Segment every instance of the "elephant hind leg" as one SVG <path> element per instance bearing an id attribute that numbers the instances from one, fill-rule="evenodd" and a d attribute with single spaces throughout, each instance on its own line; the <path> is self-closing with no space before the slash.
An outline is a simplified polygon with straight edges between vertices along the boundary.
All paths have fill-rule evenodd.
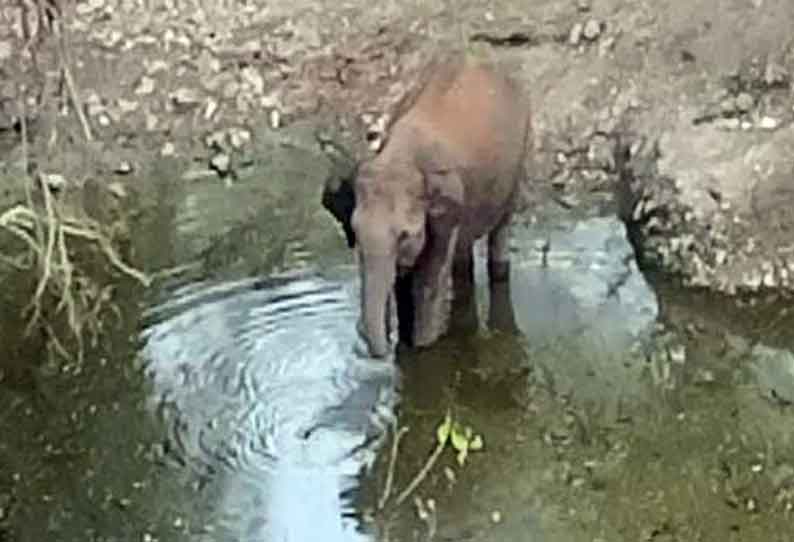
<path id="1" fill-rule="evenodd" d="M 453 266 L 453 279 L 455 288 L 471 286 L 474 282 L 474 270 L 473 247 L 469 244 L 459 244 L 456 249 Z"/>

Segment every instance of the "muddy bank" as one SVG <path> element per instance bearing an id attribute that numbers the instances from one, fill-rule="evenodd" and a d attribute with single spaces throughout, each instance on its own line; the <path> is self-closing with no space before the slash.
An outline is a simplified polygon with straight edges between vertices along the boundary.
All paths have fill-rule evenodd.
<path id="1" fill-rule="evenodd" d="M 622 216 L 632 231 L 638 256 L 643 264 L 681 277 L 685 285 L 708 289 L 728 295 L 790 297 L 794 284 L 794 246 L 792 240 L 794 192 L 790 186 L 794 164 L 791 157 L 794 146 L 794 131 L 790 125 L 770 133 L 739 130 L 730 133 L 713 126 L 695 126 L 683 124 L 660 140 L 643 142 L 635 147 L 637 152 L 623 168 L 619 190 L 623 202 Z"/>

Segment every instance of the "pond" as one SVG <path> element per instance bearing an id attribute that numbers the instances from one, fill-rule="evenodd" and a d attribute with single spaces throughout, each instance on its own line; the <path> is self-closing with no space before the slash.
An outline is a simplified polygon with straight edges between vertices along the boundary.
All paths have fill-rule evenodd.
<path id="1" fill-rule="evenodd" d="M 788 540 L 794 496 L 793 442 L 794 363 L 791 319 L 784 309 L 744 310 L 639 273 L 623 226 L 608 212 L 573 214 L 550 203 L 512 231 L 513 266 L 510 284 L 488 288 L 481 247 L 477 248 L 475 300 L 457 307 L 451 332 L 430 349 L 400 349 L 385 362 L 364 357 L 356 329 L 358 289 L 355 263 L 334 220 L 320 207 L 323 160 L 299 145 L 273 145 L 235 182 L 150 179 L 133 241 L 136 259 L 154 270 L 182 265 L 182 270 L 144 293 L 130 286 L 119 288 L 121 315 L 82 362 L 46 361 L 43 345 L 18 346 L 12 338 L 22 330 L 15 309 L 3 315 L 5 363 L 0 378 L 0 541 L 80 540 L 303 541 L 513 540 L 576 541 Z M 480 437 L 482 449 L 470 450 L 462 465 L 449 445 L 398 507 L 393 504 L 437 450 L 437 428 L 447 414 Z M 6 288 L 4 305 L 23 304 Z M 388 478 L 392 489 L 380 511 Z"/>

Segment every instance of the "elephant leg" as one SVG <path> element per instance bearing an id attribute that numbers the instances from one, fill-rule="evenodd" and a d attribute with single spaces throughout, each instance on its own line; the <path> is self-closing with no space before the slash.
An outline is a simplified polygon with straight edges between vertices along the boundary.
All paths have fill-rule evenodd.
<path id="1" fill-rule="evenodd" d="M 391 297 L 395 301 L 397 312 L 399 338 L 400 342 L 412 346 L 414 345 L 413 331 L 415 326 L 415 305 L 413 295 L 414 272 L 409 272 L 402 276 L 397 277 L 393 293 Z"/>
<path id="2" fill-rule="evenodd" d="M 490 301 L 488 317 L 488 327 L 492 330 L 498 330 L 503 332 L 512 333 L 518 332 L 518 327 L 515 320 L 515 315 L 511 297 L 509 280 L 508 281 L 492 282 L 489 287 Z"/>
<path id="3" fill-rule="evenodd" d="M 500 221 L 492 231 L 488 234 L 488 269 L 489 279 L 491 283 L 498 282 L 503 282 L 508 280 L 510 272 L 509 245 L 509 231 L 513 213 L 511 208 L 504 215 Z"/>
<path id="4" fill-rule="evenodd" d="M 456 293 L 459 288 L 467 287 L 474 284 L 474 270 L 473 247 L 469 244 L 461 244 L 456 248 L 453 269 L 453 280 Z"/>
<path id="5" fill-rule="evenodd" d="M 476 333 L 479 326 L 475 291 L 474 268 L 473 247 L 469 244 L 462 244 L 457 247 L 453 269 L 453 298 L 450 316 L 451 321 L 448 329 L 465 334 Z"/>
<path id="6" fill-rule="evenodd" d="M 453 227 L 438 227 L 430 238 L 426 249 L 418 262 L 414 274 L 414 305 L 415 309 L 414 330 L 414 346 L 426 346 L 434 342 L 446 331 L 451 307 L 452 281 L 454 257 L 458 231 L 458 226 Z"/>

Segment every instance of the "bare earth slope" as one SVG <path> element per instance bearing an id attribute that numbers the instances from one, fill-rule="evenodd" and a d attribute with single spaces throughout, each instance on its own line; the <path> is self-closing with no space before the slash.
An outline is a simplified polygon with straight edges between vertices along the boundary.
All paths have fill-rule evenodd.
<path id="1" fill-rule="evenodd" d="M 4 1 L 0 9 L 0 160 L 7 170 L 19 166 L 18 131 L 23 110 L 35 135 L 33 153 L 38 170 L 60 172 L 69 180 L 95 175 L 122 183 L 159 156 L 203 164 L 203 173 L 188 172 L 186 178 L 232 172 L 256 137 L 300 118 L 312 118 L 360 153 L 367 151 L 367 133 L 383 126 L 379 118 L 410 88 L 415 74 L 438 47 L 465 47 L 503 62 L 527 86 L 536 108 L 536 161 L 527 193 L 534 202 L 553 197 L 570 208 L 610 199 L 616 186 L 642 259 L 681 274 L 686 282 L 731 293 L 767 289 L 780 293 L 792 288 L 788 274 L 794 270 L 788 233 L 794 221 L 791 206 L 792 87 L 794 4 L 787 0 L 697 0 L 693 1 L 573 0 L 416 2 L 310 1 L 91 0 L 65 3 L 61 32 L 67 43 L 59 47 L 52 29 L 40 24 L 35 0 Z M 624 164 L 623 183 L 616 184 L 613 138 L 620 133 L 629 146 L 640 136 L 658 143 L 655 154 L 646 150 Z M 67 65 L 75 84 L 70 86 L 59 65 Z M 75 103 L 85 112 L 85 124 L 74 115 Z"/>

